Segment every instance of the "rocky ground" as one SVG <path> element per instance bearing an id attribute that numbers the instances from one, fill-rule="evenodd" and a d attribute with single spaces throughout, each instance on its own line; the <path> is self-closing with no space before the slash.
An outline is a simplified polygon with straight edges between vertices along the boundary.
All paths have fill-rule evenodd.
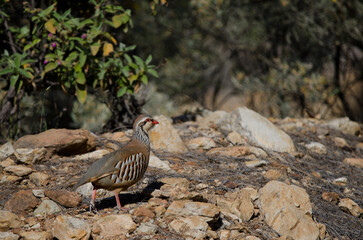
<path id="1" fill-rule="evenodd" d="M 0 239 L 250 239 L 363 239 L 363 142 L 361 125 L 346 119 L 323 121 L 312 119 L 267 119 L 246 108 L 240 108 L 231 113 L 221 112 L 206 113 L 196 121 L 171 124 L 171 119 L 161 116 L 155 118 L 161 123 L 150 132 L 153 155 L 147 172 L 143 180 L 128 192 L 120 194 L 120 199 L 125 209 L 118 211 L 112 192 L 98 190 L 97 213 L 89 212 L 88 207 L 92 186 L 88 183 L 73 192 L 69 191 L 72 185 L 93 161 L 125 144 L 131 135 L 131 131 L 95 135 L 85 130 L 49 130 L 41 134 L 23 137 L 13 143 L 8 142 L 0 147 Z"/>

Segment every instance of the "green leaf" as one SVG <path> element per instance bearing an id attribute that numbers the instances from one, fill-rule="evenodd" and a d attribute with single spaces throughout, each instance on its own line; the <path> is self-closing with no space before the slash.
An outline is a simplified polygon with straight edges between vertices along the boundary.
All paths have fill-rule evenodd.
<path id="1" fill-rule="evenodd" d="M 22 64 L 32 63 L 36 63 L 38 61 L 34 59 L 27 59 L 23 61 L 22 60 Z"/>
<path id="2" fill-rule="evenodd" d="M 57 58 L 56 54 L 52 53 L 50 54 L 45 55 L 45 58 L 48 59 L 53 59 Z"/>
<path id="3" fill-rule="evenodd" d="M 126 60 L 128 63 L 132 63 L 132 61 L 131 57 L 127 54 L 124 55 L 124 56 Z"/>
<path id="4" fill-rule="evenodd" d="M 87 55 L 82 51 L 79 56 L 79 63 L 81 67 L 83 67 L 86 61 L 87 57 Z"/>
<path id="5" fill-rule="evenodd" d="M 130 68 L 128 66 L 124 66 L 121 70 L 121 71 L 124 76 L 128 76 L 129 74 Z"/>
<path id="6" fill-rule="evenodd" d="M 120 27 L 121 26 L 123 22 L 122 17 L 122 15 L 114 15 L 112 18 L 113 27 L 116 28 Z"/>
<path id="7" fill-rule="evenodd" d="M 87 19 L 85 20 L 80 23 L 79 23 L 77 27 L 79 28 L 77 29 L 83 28 L 85 25 L 89 24 L 93 24 L 93 21 L 91 19 Z"/>
<path id="8" fill-rule="evenodd" d="M 33 47 L 41 41 L 41 39 L 36 39 L 31 43 L 26 45 L 23 50 L 24 52 Z"/>
<path id="9" fill-rule="evenodd" d="M 33 76 L 23 69 L 20 68 L 19 70 L 18 68 L 18 72 L 23 76 L 27 78 L 31 79 Z"/>
<path id="10" fill-rule="evenodd" d="M 149 55 L 146 60 L 145 63 L 147 66 L 152 60 L 152 55 Z"/>
<path id="11" fill-rule="evenodd" d="M 117 93 L 117 97 L 120 97 L 124 95 L 127 89 L 127 87 L 123 87 L 119 89 Z"/>
<path id="12" fill-rule="evenodd" d="M 157 78 L 159 77 L 157 71 L 153 69 L 148 69 L 147 72 L 148 73 L 153 76 Z"/>
<path id="13" fill-rule="evenodd" d="M 3 15 L 5 17 L 9 17 L 9 15 L 4 12 L 0 10 L 0 15 Z"/>
<path id="14" fill-rule="evenodd" d="M 54 9 L 55 5 L 52 5 L 50 6 L 46 9 L 40 12 L 38 15 L 43 18 L 49 15 L 52 10 Z"/>
<path id="15" fill-rule="evenodd" d="M 145 65 L 144 64 L 143 60 L 139 57 L 135 55 L 133 57 L 135 60 L 137 65 L 138 65 L 143 68 L 144 68 Z"/>
<path id="16" fill-rule="evenodd" d="M 99 41 L 95 43 L 90 46 L 91 50 L 91 54 L 94 56 L 97 54 L 100 48 L 100 43 Z"/>
<path id="17" fill-rule="evenodd" d="M 0 75 L 3 75 L 8 74 L 12 72 L 13 72 L 13 70 L 9 68 L 5 68 L 5 69 L 0 70 Z"/>
<path id="18" fill-rule="evenodd" d="M 72 52 L 71 52 L 67 58 L 65 60 L 66 62 L 70 62 L 70 63 L 74 61 L 78 56 L 79 55 L 78 52 L 74 51 Z"/>
<path id="19" fill-rule="evenodd" d="M 80 43 L 84 42 L 83 41 L 83 39 L 79 37 L 70 37 L 69 39 L 70 41 L 74 41 L 74 40 L 79 42 Z"/>
<path id="20" fill-rule="evenodd" d="M 78 84 L 82 84 L 82 85 L 86 83 L 86 79 L 84 73 L 82 72 L 77 72 L 76 77 L 76 81 Z"/>
<path id="21" fill-rule="evenodd" d="M 107 70 L 104 69 L 100 70 L 98 74 L 97 73 L 98 79 L 103 80 L 105 75 L 106 71 Z"/>
<path id="22" fill-rule="evenodd" d="M 124 14 L 122 14 L 122 22 L 125 24 L 129 21 L 130 17 L 130 15 Z"/>
<path id="23" fill-rule="evenodd" d="M 136 47 L 136 45 L 132 45 L 125 48 L 125 50 L 126 52 L 134 50 Z"/>
<path id="24" fill-rule="evenodd" d="M 45 73 L 49 72 L 57 68 L 58 67 L 58 63 L 54 62 L 50 62 L 52 63 L 49 63 L 46 65 L 44 70 L 41 75 L 43 75 L 40 77 L 44 78 Z"/>
<path id="25" fill-rule="evenodd" d="M 145 85 L 148 84 L 148 79 L 147 75 L 143 75 L 141 78 L 141 80 Z"/>
<path id="26" fill-rule="evenodd" d="M 86 99 L 87 95 L 87 92 L 86 85 L 78 85 L 77 83 L 76 88 L 76 94 L 77 98 L 80 103 L 84 103 Z"/>
<path id="27" fill-rule="evenodd" d="M 82 68 L 78 62 L 74 67 L 75 72 L 82 72 Z"/>
<path id="28" fill-rule="evenodd" d="M 14 61 L 15 65 L 15 68 L 19 68 L 20 66 L 21 59 L 21 55 L 20 54 L 16 54 L 15 57 Z"/>
<path id="29" fill-rule="evenodd" d="M 18 93 L 21 89 L 23 85 L 23 81 L 21 80 L 20 80 L 18 85 L 17 92 Z"/>
<path id="30" fill-rule="evenodd" d="M 130 64 L 129 62 L 129 67 L 130 65 L 133 69 L 138 70 L 139 70 L 138 64 L 137 66 L 136 64 L 131 62 Z"/>

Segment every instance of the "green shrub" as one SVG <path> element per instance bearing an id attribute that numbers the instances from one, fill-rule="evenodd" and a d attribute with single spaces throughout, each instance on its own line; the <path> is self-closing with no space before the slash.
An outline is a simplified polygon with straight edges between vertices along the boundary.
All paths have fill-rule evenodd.
<path id="1" fill-rule="evenodd" d="M 9 41 L 10 48 L 4 50 L 0 60 L 0 77 L 8 82 L 4 90 L 14 95 L 7 98 L 12 106 L 7 112 L 4 108 L 0 114 L 2 123 L 9 120 L 14 111 L 10 110 L 18 108 L 18 102 L 26 91 L 30 96 L 36 91 L 59 87 L 67 94 L 76 96 L 79 102 L 84 103 L 89 89 L 100 89 L 115 97 L 121 97 L 126 93 L 133 94 L 141 84 L 147 84 L 150 76 L 159 77 L 154 67 L 151 63 L 152 58 L 150 54 L 145 60 L 131 53 L 136 47 L 122 42 L 123 37 L 133 25 L 131 18 L 131 10 L 125 9 L 119 5 L 114 5 L 112 1 L 102 0 L 90 0 L 88 4 L 93 7 L 80 17 L 73 17 L 71 9 L 61 12 L 57 10 L 57 3 L 51 5 L 45 9 L 34 8 L 28 2 L 24 2 L 23 14 L 26 18 L 27 25 L 20 27 L 10 25 L 9 29 L 0 29 L 4 33 L 9 30 L 14 42 Z M 0 11 L 4 23 L 11 18 L 5 11 Z M 8 2 L 0 3 L 1 9 L 7 9 Z"/>

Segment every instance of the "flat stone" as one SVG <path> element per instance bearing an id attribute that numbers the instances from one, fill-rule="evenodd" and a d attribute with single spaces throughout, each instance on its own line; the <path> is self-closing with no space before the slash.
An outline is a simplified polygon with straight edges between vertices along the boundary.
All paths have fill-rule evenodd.
<path id="1" fill-rule="evenodd" d="M 345 177 L 339 177 L 341 178 L 334 179 L 333 182 L 335 184 L 341 186 L 345 186 L 347 183 L 348 179 Z"/>
<path id="2" fill-rule="evenodd" d="M 72 158 L 72 160 L 76 161 L 87 160 L 94 159 L 98 159 L 111 152 L 109 151 L 104 149 L 100 149 L 100 150 L 93 151 L 88 153 L 83 153 L 85 154 L 78 155 Z"/>
<path id="3" fill-rule="evenodd" d="M 0 239 L 3 240 L 17 240 L 19 239 L 19 235 L 15 234 L 12 232 L 0 232 Z"/>
<path id="4" fill-rule="evenodd" d="M 35 189 L 33 190 L 32 191 L 33 195 L 36 197 L 41 198 L 45 197 L 44 192 L 44 190 L 40 189 Z"/>
<path id="5" fill-rule="evenodd" d="M 323 192 L 322 195 L 322 199 L 329 202 L 337 203 L 339 199 L 339 195 L 337 193 L 333 192 Z"/>
<path id="6" fill-rule="evenodd" d="M 136 230 L 136 224 L 133 222 L 132 217 L 130 214 L 124 214 L 120 215 L 109 215 L 100 217 L 93 225 L 92 232 L 92 238 L 96 240 L 101 239 L 123 239 L 127 236 L 126 235 Z"/>
<path id="7" fill-rule="evenodd" d="M 254 211 L 254 207 L 253 205 L 251 196 L 254 192 L 249 189 L 242 189 L 235 192 L 228 192 L 225 196 L 221 196 L 217 197 L 217 205 L 221 208 L 221 212 L 226 216 L 227 216 L 232 219 L 246 221 L 250 220 L 253 215 Z M 254 194 L 258 194 L 257 193 L 256 189 L 255 192 Z"/>
<path id="8" fill-rule="evenodd" d="M 47 173 L 39 172 L 32 172 L 29 176 L 30 181 L 34 183 L 37 186 L 46 186 L 49 182 L 49 175 L 45 174 Z"/>
<path id="9" fill-rule="evenodd" d="M 8 158 L 2 161 L 0 161 L 0 167 L 5 168 L 9 166 L 16 165 L 14 160 L 10 158 Z"/>
<path id="10" fill-rule="evenodd" d="M 245 163 L 248 168 L 255 168 L 267 165 L 268 163 L 267 161 L 263 160 L 252 160 L 250 161 L 246 161 Z"/>
<path id="11" fill-rule="evenodd" d="M 82 185 L 75 190 L 75 192 L 76 192 L 82 195 L 83 196 L 85 196 L 89 198 L 92 196 L 93 188 L 93 187 L 92 183 L 87 183 L 83 185 Z"/>
<path id="12" fill-rule="evenodd" d="M 334 129 L 340 130 L 344 133 L 357 136 L 362 132 L 360 127 L 358 123 L 350 120 L 348 117 L 344 117 L 344 118 L 335 119 L 328 122 L 325 125 L 330 127 Z"/>
<path id="13" fill-rule="evenodd" d="M 17 182 L 21 180 L 23 178 L 21 177 L 20 177 L 12 175 L 0 175 L 0 183 L 5 184 L 9 184 Z"/>
<path id="14" fill-rule="evenodd" d="M 320 234 L 318 225 L 313 220 L 311 216 L 312 214 L 312 209 L 309 196 L 303 188 L 277 181 L 270 181 L 259 191 L 260 199 L 260 209 L 263 213 L 264 219 L 267 224 L 281 235 L 285 236 L 289 236 L 294 239 L 310 240 L 317 240 Z"/>
<path id="15" fill-rule="evenodd" d="M 62 210 L 54 201 L 50 200 L 43 200 L 41 204 L 39 206 L 34 212 L 33 214 L 36 216 L 40 216 L 45 217 L 51 214 L 57 213 L 61 211 Z"/>
<path id="16" fill-rule="evenodd" d="M 259 148 L 250 146 L 233 146 L 231 147 L 222 147 L 214 148 L 208 151 L 207 154 L 210 155 L 221 155 L 235 157 L 240 157 L 248 155 L 253 154 L 257 157 L 267 157 L 267 153 L 263 150 Z"/>
<path id="17" fill-rule="evenodd" d="M 169 224 L 170 228 L 183 236 L 191 237 L 194 239 L 205 239 L 207 230 L 209 226 L 205 218 L 200 216 L 189 216 L 185 217 L 179 217 L 175 219 L 171 222 Z"/>
<path id="18" fill-rule="evenodd" d="M 113 133 L 108 132 L 101 135 L 101 137 L 102 137 L 113 140 L 124 143 L 127 142 L 129 142 L 131 139 L 127 136 L 125 132 L 121 131 L 117 132 L 113 132 Z"/>
<path id="19" fill-rule="evenodd" d="M 17 192 L 5 203 L 5 207 L 4 208 L 13 212 L 18 213 L 23 213 L 36 207 L 38 203 L 38 199 L 34 196 L 31 190 L 22 190 Z"/>
<path id="20" fill-rule="evenodd" d="M 167 161 L 163 161 L 158 158 L 152 151 L 150 154 L 149 165 L 149 167 L 159 168 L 160 169 L 168 171 L 171 170 L 171 169 L 168 162 Z"/>
<path id="21" fill-rule="evenodd" d="M 363 168 L 363 158 L 346 158 L 342 161 L 345 163 L 355 167 L 362 168 Z"/>
<path id="22" fill-rule="evenodd" d="M 173 127 L 171 119 L 164 116 L 157 116 L 153 118 L 160 123 L 153 127 L 149 132 L 149 136 L 151 141 L 151 148 L 157 150 L 169 152 L 180 153 L 187 153 L 188 149 L 182 140 L 177 130 Z"/>
<path id="23" fill-rule="evenodd" d="M 308 151 L 319 154 L 326 154 L 327 152 L 327 151 L 326 147 L 322 144 L 318 142 L 312 142 L 310 143 L 305 145 L 305 146 L 308 150 Z"/>
<path id="24" fill-rule="evenodd" d="M 24 231 L 20 233 L 20 236 L 25 240 L 49 240 L 53 239 L 53 237 L 51 233 L 46 231 Z"/>
<path id="25" fill-rule="evenodd" d="M 344 199 L 340 199 L 338 206 L 343 210 L 350 213 L 351 214 L 356 217 L 361 217 L 359 216 L 363 215 L 363 209 L 360 207 L 359 207 L 357 203 L 356 203 L 352 200 L 348 198 L 342 198 Z"/>
<path id="26" fill-rule="evenodd" d="M 86 130 L 82 129 L 73 130 L 65 129 L 51 129 L 46 131 L 39 134 L 33 135 L 27 135 L 22 137 L 15 142 L 13 146 L 15 150 L 21 148 L 30 148 L 32 149 L 45 147 L 44 148 L 52 149 L 61 155 L 71 155 L 80 154 L 92 151 L 96 148 L 96 136 L 90 132 Z"/>
<path id="27" fill-rule="evenodd" d="M 21 222 L 18 217 L 18 216 L 11 212 L 10 211 L 0 210 L 0 232 L 2 231 L 6 231 L 10 229 L 20 227 L 21 223 Z"/>
<path id="28" fill-rule="evenodd" d="M 261 239 L 255 236 L 248 236 L 244 239 L 249 240 L 259 240 Z"/>
<path id="29" fill-rule="evenodd" d="M 355 147 L 357 153 L 362 154 L 363 154 L 363 142 L 361 142 L 357 143 L 357 145 Z"/>
<path id="30" fill-rule="evenodd" d="M 90 224 L 86 221 L 81 219 L 69 216 L 64 215 L 61 215 L 57 216 L 54 222 L 53 232 L 53 236 L 58 239 L 61 240 L 75 239 L 76 240 L 87 240 L 90 238 L 91 232 L 91 228 Z"/>
<path id="31" fill-rule="evenodd" d="M 227 140 L 229 141 L 234 145 L 246 145 L 247 143 L 247 142 L 240 134 L 235 131 L 230 132 L 227 136 Z"/>
<path id="32" fill-rule="evenodd" d="M 348 147 L 348 145 L 347 141 L 343 138 L 337 137 L 335 137 L 331 140 L 333 140 L 335 146 L 340 147 L 338 148 L 343 148 Z"/>
<path id="33" fill-rule="evenodd" d="M 196 137 L 198 138 L 193 138 L 188 140 L 186 144 L 187 144 L 188 148 L 192 150 L 201 149 L 207 150 L 212 148 L 216 147 L 216 144 L 212 138 L 206 137 Z"/>
<path id="34" fill-rule="evenodd" d="M 19 162 L 27 164 L 30 164 L 42 162 L 49 156 L 46 155 L 51 155 L 47 148 L 43 147 L 39 148 L 19 148 L 14 151 L 14 154 Z"/>
<path id="35" fill-rule="evenodd" d="M 219 217 L 220 211 L 219 207 L 215 205 L 210 203 L 198 202 L 193 202 L 185 200 L 178 200 L 173 202 L 172 202 L 165 213 L 166 218 L 167 217 L 172 217 L 179 216 L 183 217 L 190 216 L 199 216 L 206 217 L 209 221 L 213 221 L 217 219 Z"/>
<path id="36" fill-rule="evenodd" d="M 271 180 L 276 180 L 283 179 L 287 176 L 282 171 L 274 169 L 271 169 L 267 171 L 268 172 L 263 173 L 263 176 L 268 179 Z"/>
<path id="37" fill-rule="evenodd" d="M 188 189 L 190 186 L 190 181 L 185 178 L 163 178 L 159 180 L 159 181 L 165 184 L 171 185 L 171 186 L 176 188 L 180 188 L 180 187 Z"/>
<path id="38" fill-rule="evenodd" d="M 7 167 L 4 169 L 7 173 L 8 172 L 12 173 L 20 177 L 28 175 L 33 171 L 33 169 L 22 165 L 12 165 Z"/>
<path id="39" fill-rule="evenodd" d="M 155 234 L 158 230 L 158 228 L 155 224 L 148 222 L 146 223 L 141 223 L 140 225 L 135 231 L 136 234 L 145 235 L 151 235 Z"/>
<path id="40" fill-rule="evenodd" d="M 136 208 L 131 211 L 132 215 L 135 217 L 148 218 L 153 219 L 155 216 L 154 212 L 149 209 L 151 208 L 144 206 L 140 206 Z"/>
<path id="41" fill-rule="evenodd" d="M 80 205 L 82 201 L 82 197 L 81 194 L 74 192 L 68 191 L 64 189 L 60 189 L 58 190 L 47 190 L 45 191 L 45 195 L 54 201 L 61 205 L 65 207 L 76 207 Z"/>
<path id="42" fill-rule="evenodd" d="M 14 150 L 13 146 L 11 142 L 8 142 L 0 146 L 0 161 L 5 159 L 12 155 L 14 152 Z"/>

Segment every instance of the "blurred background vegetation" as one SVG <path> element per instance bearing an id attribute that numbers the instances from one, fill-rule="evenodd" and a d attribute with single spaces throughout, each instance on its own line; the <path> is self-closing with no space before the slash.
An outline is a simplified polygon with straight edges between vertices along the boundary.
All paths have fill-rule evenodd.
<path id="1" fill-rule="evenodd" d="M 363 123 L 363 3 L 359 0 L 342 1 L 336 0 L 277 0 L 273 1 L 239 0 L 132 1 L 92 0 L 87 4 L 76 1 L 29 1 L 15 0 L 1 2 L 0 50 L 1 54 L 0 68 L 7 69 L 15 53 L 24 54 L 23 59 L 34 60 L 20 65 L 20 71 L 14 67 L 0 76 L 2 107 L 0 114 L 2 136 L 15 138 L 25 134 L 39 132 L 52 127 L 87 128 L 93 131 L 113 130 L 130 125 L 135 115 L 144 110 L 151 114 L 179 115 L 199 108 L 232 110 L 240 106 L 246 106 L 268 117 L 310 117 L 326 119 L 345 116 Z M 44 50 L 38 49 L 55 41 L 57 48 L 65 49 L 61 59 L 65 61 L 74 50 L 77 56 L 68 63 L 44 73 L 44 55 L 55 52 L 50 45 Z M 63 22 L 54 13 L 64 16 L 68 9 L 72 9 L 66 18 L 74 25 L 69 27 L 53 23 L 50 19 L 55 18 L 57 23 Z M 40 9 L 45 10 L 55 3 L 55 8 L 45 18 L 39 18 Z M 60 39 L 56 40 L 48 38 L 52 24 L 57 28 L 55 35 L 60 34 Z M 22 86 L 14 85 L 15 92 L 11 92 L 14 75 L 23 81 Z M 97 25 L 101 34 L 89 37 Z M 76 17 L 78 22 L 89 21 L 83 26 L 73 22 Z M 80 98 L 79 89 L 86 93 L 86 97 Z M 82 66 L 75 67 L 82 63 L 81 56 L 85 55 L 86 59 Z M 100 8 L 103 15 L 95 14 Z M 57 62 L 59 56 L 49 61 Z M 91 52 L 98 47 L 99 53 Z M 65 81 L 71 83 L 62 87 Z M 22 70 L 32 75 L 28 77 Z"/>

